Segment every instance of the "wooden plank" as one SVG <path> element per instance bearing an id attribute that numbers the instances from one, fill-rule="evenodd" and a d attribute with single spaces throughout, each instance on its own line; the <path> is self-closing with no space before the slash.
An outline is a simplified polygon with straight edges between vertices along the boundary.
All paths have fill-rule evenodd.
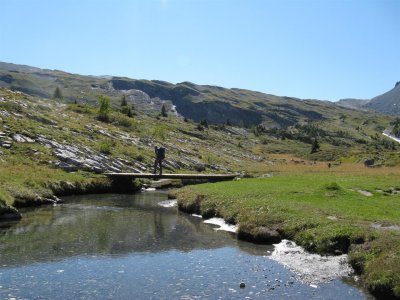
<path id="1" fill-rule="evenodd" d="M 138 178 L 161 179 L 189 179 L 220 180 L 226 180 L 233 179 L 239 175 L 237 174 L 163 174 L 161 175 L 149 173 L 104 173 L 104 175 L 113 178 L 131 178 L 133 179 Z"/>

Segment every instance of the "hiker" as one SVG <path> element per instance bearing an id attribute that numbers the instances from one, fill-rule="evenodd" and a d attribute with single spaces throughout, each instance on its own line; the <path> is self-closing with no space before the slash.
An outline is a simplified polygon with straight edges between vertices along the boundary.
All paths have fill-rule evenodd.
<path id="1" fill-rule="evenodd" d="M 158 164 L 159 166 L 159 170 L 160 168 L 159 175 L 162 175 L 162 162 L 165 157 L 165 148 L 163 147 L 159 147 L 155 146 L 155 156 L 156 156 L 154 164 L 154 172 L 152 173 L 156 174 L 157 166 Z"/>

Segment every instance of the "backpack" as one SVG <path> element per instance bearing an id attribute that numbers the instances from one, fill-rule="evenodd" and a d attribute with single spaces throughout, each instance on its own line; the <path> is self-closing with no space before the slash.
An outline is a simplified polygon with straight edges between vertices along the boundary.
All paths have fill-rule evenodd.
<path id="1" fill-rule="evenodd" d="M 160 147 L 159 149 L 158 147 L 157 154 L 157 159 L 164 159 L 165 157 L 165 153 L 166 149 L 164 147 Z"/>

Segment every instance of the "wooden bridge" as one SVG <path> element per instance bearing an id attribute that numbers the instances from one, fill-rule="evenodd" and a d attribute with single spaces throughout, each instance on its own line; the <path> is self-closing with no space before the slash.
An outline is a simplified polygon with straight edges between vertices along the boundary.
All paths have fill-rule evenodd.
<path id="1" fill-rule="evenodd" d="M 113 179 L 131 179 L 144 178 L 157 180 L 162 179 L 178 179 L 199 180 L 222 181 L 227 180 L 231 180 L 240 175 L 236 174 L 163 174 L 161 175 L 149 173 L 105 173 L 103 174 Z"/>

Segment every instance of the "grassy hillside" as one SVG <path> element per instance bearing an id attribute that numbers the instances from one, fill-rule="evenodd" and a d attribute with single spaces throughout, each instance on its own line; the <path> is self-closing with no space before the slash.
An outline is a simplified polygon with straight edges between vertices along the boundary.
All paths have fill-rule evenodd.
<path id="1" fill-rule="evenodd" d="M 181 171 L 190 172 L 205 170 L 209 172 L 247 171 L 254 168 L 264 157 L 257 156 L 245 149 L 240 143 L 251 149 L 256 143 L 246 139 L 247 131 L 232 127 L 212 129 L 174 117 L 149 116 L 138 111 L 133 111 L 135 115 L 130 118 L 119 110 L 111 110 L 108 122 L 98 121 L 98 108 L 90 105 L 71 104 L 67 105 L 50 100 L 45 100 L 5 89 L 0 89 L 0 179 L 0 196 L 2 201 L 12 205 L 27 198 L 32 200 L 44 195 L 51 195 L 52 191 L 48 187 L 49 183 L 63 181 L 83 181 L 105 171 L 124 171 L 147 172 L 152 171 L 155 145 L 164 145 L 167 149 L 167 158 L 164 163 L 166 169 L 171 172 Z"/>

